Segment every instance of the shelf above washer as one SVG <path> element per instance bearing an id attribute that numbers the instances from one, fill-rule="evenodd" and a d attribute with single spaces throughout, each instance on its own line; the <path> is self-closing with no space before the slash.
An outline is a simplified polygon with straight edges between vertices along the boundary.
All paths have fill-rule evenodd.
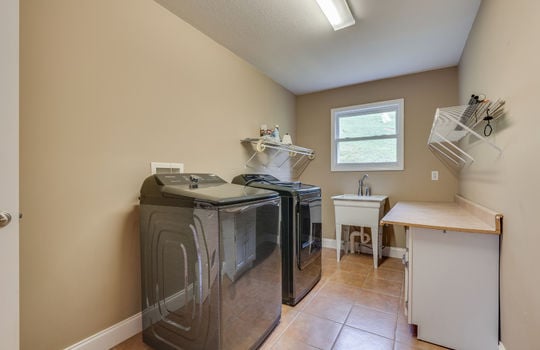
<path id="1" fill-rule="evenodd" d="M 260 138 L 246 138 L 241 140 L 241 143 L 245 145 L 251 145 L 254 151 L 250 158 L 245 163 L 245 167 L 254 167 L 249 165 L 252 160 L 259 154 L 267 151 L 268 150 L 274 150 L 273 154 L 269 155 L 264 164 L 262 164 L 264 168 L 273 167 L 281 168 L 287 161 L 291 161 L 292 165 L 293 177 L 299 177 L 310 161 L 315 158 L 315 151 L 311 149 L 289 144 L 285 144 L 270 139 Z M 288 154 L 284 158 L 282 154 Z"/>

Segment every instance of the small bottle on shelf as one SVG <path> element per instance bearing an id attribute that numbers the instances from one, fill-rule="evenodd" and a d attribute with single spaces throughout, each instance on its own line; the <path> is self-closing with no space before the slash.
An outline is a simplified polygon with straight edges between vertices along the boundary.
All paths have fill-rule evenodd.
<path id="1" fill-rule="evenodd" d="M 274 129 L 272 133 L 272 135 L 273 139 L 277 142 L 280 142 L 279 125 L 275 125 Z"/>

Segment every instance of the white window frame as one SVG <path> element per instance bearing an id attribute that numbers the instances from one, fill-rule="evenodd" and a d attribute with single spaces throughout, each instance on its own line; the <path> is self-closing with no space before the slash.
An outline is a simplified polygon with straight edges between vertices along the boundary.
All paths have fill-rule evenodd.
<path id="1" fill-rule="evenodd" d="M 331 109 L 331 171 L 398 171 L 404 169 L 404 98 L 373 103 Z M 338 143 L 346 141 L 384 139 L 386 138 L 396 138 L 397 142 L 397 161 L 384 163 L 337 163 L 337 157 Z M 368 137 L 348 138 L 339 139 L 337 134 L 339 129 L 337 124 L 340 118 L 355 115 L 364 115 L 387 111 L 396 110 L 396 135 L 372 136 Z"/>

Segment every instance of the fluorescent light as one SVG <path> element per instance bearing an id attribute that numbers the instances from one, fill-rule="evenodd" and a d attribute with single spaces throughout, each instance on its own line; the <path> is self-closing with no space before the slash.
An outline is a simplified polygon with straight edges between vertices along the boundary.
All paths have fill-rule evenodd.
<path id="1" fill-rule="evenodd" d="M 334 30 L 338 30 L 355 24 L 355 20 L 353 17 L 346 0 L 316 0 L 321 9 L 334 29 Z"/>

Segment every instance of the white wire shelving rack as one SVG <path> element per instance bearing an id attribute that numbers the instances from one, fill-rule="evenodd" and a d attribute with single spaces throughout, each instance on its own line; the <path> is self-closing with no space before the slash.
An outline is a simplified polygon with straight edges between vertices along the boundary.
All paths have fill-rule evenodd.
<path id="1" fill-rule="evenodd" d="M 252 145 L 253 153 L 245 163 L 245 167 L 253 168 L 262 165 L 263 168 L 271 168 L 269 167 L 281 168 L 288 163 L 291 167 L 293 177 L 299 177 L 311 160 L 315 159 L 315 151 L 311 149 L 289 144 L 284 144 L 271 139 L 261 138 L 246 138 L 241 140 L 241 143 L 245 145 Z M 268 155 L 262 164 L 252 165 L 252 162 L 256 156 L 269 150 L 275 151 Z"/>
<path id="2" fill-rule="evenodd" d="M 429 149 L 440 159 L 454 170 L 458 171 L 474 162 L 474 157 L 464 150 L 462 146 L 462 140 L 467 137 L 488 145 L 499 155 L 502 153 L 502 149 L 489 139 L 489 136 L 485 136 L 474 130 L 482 123 L 489 123 L 484 119 L 486 115 L 490 116 L 491 123 L 504 115 L 503 107 L 504 101 L 498 100 L 494 102 L 488 101 L 470 105 L 437 108 L 434 119 L 428 142 Z M 491 134 L 492 127 L 489 124 L 489 129 Z"/>

